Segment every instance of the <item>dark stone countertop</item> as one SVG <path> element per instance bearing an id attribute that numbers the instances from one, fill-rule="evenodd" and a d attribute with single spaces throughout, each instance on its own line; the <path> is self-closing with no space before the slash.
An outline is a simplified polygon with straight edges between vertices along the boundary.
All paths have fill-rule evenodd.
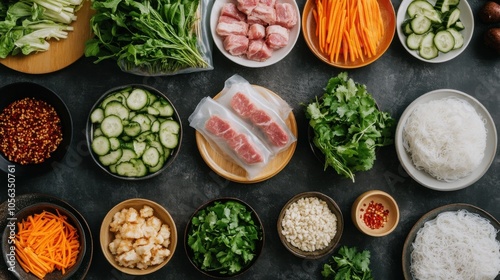
<path id="1" fill-rule="evenodd" d="M 329 78 L 344 70 L 324 64 L 310 52 L 301 34 L 295 47 L 283 61 L 261 69 L 245 68 L 231 62 L 215 49 L 213 53 L 214 70 L 166 77 L 143 77 L 121 72 L 113 61 L 105 61 L 95 65 L 90 58 L 82 58 L 68 67 L 53 73 L 38 75 L 25 74 L 0 66 L 0 86 L 19 81 L 33 81 L 49 87 L 62 96 L 71 112 L 74 125 L 73 142 L 61 168 L 38 177 L 17 179 L 16 194 L 43 193 L 56 196 L 69 203 L 82 213 L 90 226 L 93 237 L 94 255 L 87 279 L 199 279 L 204 277 L 194 269 L 187 259 L 182 241 L 187 220 L 196 208 L 209 199 L 224 196 L 234 196 L 247 202 L 255 208 L 263 221 L 266 233 L 266 243 L 260 260 L 240 279 L 322 279 L 320 271 L 327 258 L 316 260 L 306 260 L 295 257 L 285 249 L 278 238 L 276 223 L 279 212 L 288 199 L 298 193 L 306 191 L 320 191 L 332 197 L 344 212 L 345 228 L 340 244 L 371 250 L 371 267 L 375 279 L 396 280 L 403 279 L 402 266 L 402 250 L 405 239 L 412 227 L 421 216 L 439 206 L 455 203 L 468 203 L 480 207 L 500 219 L 499 197 L 500 161 L 498 154 L 486 174 L 470 187 L 458 191 L 442 192 L 428 189 L 420 185 L 407 175 L 398 160 L 394 146 L 379 149 L 373 170 L 356 174 L 356 183 L 341 177 L 331 169 L 325 171 L 310 149 L 307 137 L 307 123 L 301 103 L 307 102 L 321 93 Z M 297 148 L 289 164 L 277 175 L 263 182 L 254 184 L 242 184 L 230 182 L 218 176 L 206 165 L 197 149 L 194 131 L 186 120 L 202 97 L 215 95 L 223 88 L 225 80 L 234 74 L 239 74 L 251 83 L 263 86 L 277 93 L 293 107 L 299 131 Z M 144 83 L 165 92 L 178 109 L 183 121 L 184 135 L 180 154 L 168 171 L 146 181 L 124 181 L 115 179 L 103 173 L 94 163 L 88 153 L 85 137 L 86 120 L 93 103 L 108 89 L 130 83 Z M 462 91 L 475 97 L 487 108 L 496 122 L 497 131 L 500 120 L 500 57 L 485 49 L 482 43 L 482 34 L 487 27 L 476 19 L 474 35 L 468 48 L 458 57 L 448 62 L 439 64 L 420 62 L 405 51 L 396 34 L 390 48 L 379 60 L 365 67 L 347 71 L 356 82 L 365 84 L 382 109 L 398 119 L 406 107 L 419 96 L 434 89 L 448 88 Z M 157 273 L 144 277 L 135 277 L 119 274 L 105 260 L 100 248 L 99 233 L 101 221 L 110 208 L 119 202 L 134 197 L 152 199 L 166 207 L 174 217 L 179 235 L 179 245 L 171 262 Z M 363 192 L 372 189 L 379 189 L 390 193 L 397 200 L 401 213 L 399 225 L 393 233 L 385 237 L 369 237 L 357 231 L 350 218 L 350 208 L 356 197 Z M 471 0 L 470 4 L 476 16 L 483 1 Z M 6 175 L 3 180 L 0 196 L 2 202 L 6 200 Z M 298 4 L 302 12 L 305 0 L 299 0 Z M 399 7 L 400 1 L 393 1 L 396 11 Z"/>

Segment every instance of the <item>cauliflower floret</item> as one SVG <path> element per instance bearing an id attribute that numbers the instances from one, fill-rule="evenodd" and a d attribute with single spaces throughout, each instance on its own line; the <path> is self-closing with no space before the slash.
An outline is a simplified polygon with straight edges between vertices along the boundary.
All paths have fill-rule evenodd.
<path id="1" fill-rule="evenodd" d="M 154 265 L 162 263 L 165 259 L 167 257 L 170 255 L 170 250 L 161 246 L 158 246 L 157 244 L 153 250 L 153 256 L 152 254 L 151 264 Z"/>
<path id="2" fill-rule="evenodd" d="M 144 235 L 140 224 L 139 224 L 126 223 L 121 226 L 120 231 L 122 238 L 131 238 L 135 239 L 142 238 Z"/>
<path id="3" fill-rule="evenodd" d="M 115 258 L 118 263 L 122 266 L 133 268 L 139 261 L 140 263 L 140 258 L 138 254 L 133 250 L 131 250 L 129 251 L 119 255 Z"/>
<path id="4" fill-rule="evenodd" d="M 116 247 L 116 252 L 117 254 L 121 254 L 129 251 L 133 249 L 133 245 L 131 240 L 129 239 L 121 239 L 119 243 L 117 249 Z"/>
<path id="5" fill-rule="evenodd" d="M 140 211 L 140 216 L 144 218 L 147 218 L 153 216 L 153 214 L 154 210 L 149 206 L 143 206 L 143 207 Z"/>
<path id="6" fill-rule="evenodd" d="M 114 214 L 112 220 L 110 224 L 110 231 L 115 232 L 119 231 L 119 227 L 125 222 L 125 217 L 123 209 L 122 211 L 118 212 Z"/>
<path id="7" fill-rule="evenodd" d="M 159 231 L 161 227 L 162 223 L 160 219 L 154 216 L 148 218 L 146 222 L 147 225 L 153 228 L 153 229 L 155 233 Z"/>
<path id="8" fill-rule="evenodd" d="M 158 236 L 162 236 L 160 237 L 164 239 L 163 240 L 160 244 L 161 244 L 165 247 L 168 247 L 170 244 L 170 229 L 168 225 L 164 224 L 163 224 L 159 232 Z"/>
<path id="9" fill-rule="evenodd" d="M 125 218 L 127 222 L 132 223 L 137 223 L 138 221 L 139 216 L 139 212 L 134 208 L 129 208 L 125 215 Z"/>
<path id="10" fill-rule="evenodd" d="M 115 238 L 108 246 L 108 247 L 110 251 L 113 255 L 117 254 L 117 249 L 120 243 L 121 243 L 121 239 L 119 238 Z"/>

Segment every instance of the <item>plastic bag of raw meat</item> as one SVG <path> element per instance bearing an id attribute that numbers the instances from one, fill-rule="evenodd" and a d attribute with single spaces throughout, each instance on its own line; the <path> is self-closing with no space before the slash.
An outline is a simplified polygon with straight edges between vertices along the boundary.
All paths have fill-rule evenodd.
<path id="1" fill-rule="evenodd" d="M 195 110 L 189 117 L 190 126 L 194 128 L 203 135 L 205 139 L 209 142 L 212 148 L 227 156 L 234 162 L 246 171 L 248 179 L 252 179 L 262 172 L 270 160 L 271 153 L 258 137 L 256 137 L 244 123 L 231 112 L 209 97 L 205 97 L 200 101 Z"/>
<path id="2" fill-rule="evenodd" d="M 252 131 L 265 142 L 268 148 L 272 151 L 274 155 L 289 147 L 292 143 L 296 141 L 296 138 L 285 122 L 291 112 L 291 108 L 284 100 L 262 87 L 253 86 L 247 81 L 239 75 L 234 75 L 226 81 L 224 89 L 218 97 L 216 101 L 239 117 L 252 127 Z"/>

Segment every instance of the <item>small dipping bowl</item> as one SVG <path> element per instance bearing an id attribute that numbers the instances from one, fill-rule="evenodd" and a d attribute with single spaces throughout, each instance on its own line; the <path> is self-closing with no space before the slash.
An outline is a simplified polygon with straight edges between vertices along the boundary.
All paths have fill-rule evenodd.
<path id="1" fill-rule="evenodd" d="M 390 234 L 396 228 L 399 221 L 399 209 L 397 204 L 393 197 L 387 193 L 379 190 L 372 190 L 364 193 L 359 196 L 352 205 L 351 214 L 352 221 L 358 230 L 367 235 L 375 237 L 381 237 Z"/>

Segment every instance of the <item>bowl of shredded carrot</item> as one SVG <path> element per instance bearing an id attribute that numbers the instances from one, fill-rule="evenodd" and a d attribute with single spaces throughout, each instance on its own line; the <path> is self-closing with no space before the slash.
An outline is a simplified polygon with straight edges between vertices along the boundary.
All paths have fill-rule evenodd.
<path id="1" fill-rule="evenodd" d="M 307 0 L 302 14 L 302 32 L 308 46 L 317 57 L 324 62 L 335 67 L 347 69 L 358 68 L 371 64 L 382 56 L 389 47 L 394 37 L 396 29 L 396 17 L 394 8 L 390 0 L 368 0 L 364 1 L 350 0 L 335 1 L 331 0 Z"/>
<path id="2" fill-rule="evenodd" d="M 63 207 L 50 203 L 42 202 L 25 207 L 18 212 L 4 230 L 2 243 L 2 247 L 4 259 L 13 275 L 19 279 L 27 280 L 36 279 L 54 280 L 71 279 L 72 275 L 78 270 L 85 254 L 86 247 L 85 236 L 82 225 L 71 212 Z"/>

